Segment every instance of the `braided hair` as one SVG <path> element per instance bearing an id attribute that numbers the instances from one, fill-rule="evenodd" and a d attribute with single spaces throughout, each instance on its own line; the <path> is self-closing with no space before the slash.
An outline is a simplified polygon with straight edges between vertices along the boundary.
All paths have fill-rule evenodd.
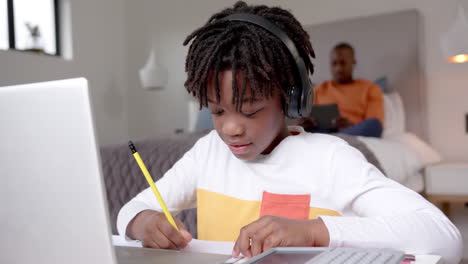
<path id="1" fill-rule="evenodd" d="M 295 79 L 295 63 L 284 44 L 278 38 L 259 26 L 243 22 L 222 20 L 223 18 L 236 13 L 245 13 L 257 15 L 269 20 L 286 33 L 294 42 L 301 56 L 315 56 L 308 34 L 290 12 L 279 7 L 268 7 L 264 5 L 247 5 L 244 1 L 239 1 L 231 8 L 227 8 L 211 16 L 205 25 L 191 33 L 182 44 L 191 43 L 186 60 L 185 69 L 187 73 L 185 84 L 186 90 L 200 101 L 200 107 L 207 106 L 207 89 L 209 80 L 214 80 L 214 85 L 216 96 L 216 102 L 220 102 L 220 91 L 218 81 L 218 73 L 227 70 L 231 70 L 233 75 L 232 87 L 233 91 L 232 103 L 240 110 L 247 88 L 247 80 L 249 84 L 252 103 L 257 96 L 270 98 L 276 88 L 294 85 Z M 309 71 L 313 73 L 313 66 L 309 59 L 304 60 Z M 279 89 L 283 99 L 288 100 L 288 96 L 283 89 Z M 236 77 L 239 72 L 243 72 L 240 86 Z"/>

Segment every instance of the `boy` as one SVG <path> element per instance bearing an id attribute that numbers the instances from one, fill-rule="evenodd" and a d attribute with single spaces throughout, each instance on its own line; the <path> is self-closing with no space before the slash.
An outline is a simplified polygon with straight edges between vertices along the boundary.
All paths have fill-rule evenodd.
<path id="1" fill-rule="evenodd" d="M 418 253 L 442 255 L 446 262 L 454 263 L 460 259 L 461 239 L 459 232 L 443 214 L 417 194 L 386 178 L 356 150 L 343 141 L 333 136 L 307 133 L 300 127 L 286 127 L 284 105 L 290 103 L 290 95 L 283 87 L 292 86 L 297 79 L 293 70 L 293 61 L 284 44 L 276 37 L 257 25 L 238 21 L 222 20 L 227 16 L 237 13 L 255 14 L 271 21 L 293 40 L 309 71 L 314 70 L 307 57 L 314 56 L 308 35 L 296 19 L 287 11 L 277 7 L 253 6 L 238 1 L 234 6 L 212 16 L 206 25 L 190 34 L 183 44 L 191 43 L 186 62 L 187 80 L 186 89 L 212 111 L 215 130 L 200 140 L 156 183 L 170 210 L 176 212 L 183 209 L 197 207 L 199 240 L 236 241 L 232 256 L 243 254 L 250 257 L 277 246 L 388 247 Z M 120 211 L 117 224 L 120 234 L 135 239 L 141 240 L 144 246 L 158 248 L 182 248 L 192 239 L 179 220 L 179 233 L 166 220 L 151 192 L 148 188 L 129 202 Z"/>

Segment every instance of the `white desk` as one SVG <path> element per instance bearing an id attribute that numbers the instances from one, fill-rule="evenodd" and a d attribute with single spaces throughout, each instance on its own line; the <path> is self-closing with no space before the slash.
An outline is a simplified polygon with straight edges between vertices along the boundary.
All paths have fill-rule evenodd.
<path id="1" fill-rule="evenodd" d="M 191 247 L 190 251 L 193 252 L 211 253 L 215 254 L 230 255 L 234 244 L 233 242 L 216 242 L 199 240 L 195 240 L 190 245 Z M 441 264 L 441 257 L 434 255 L 415 255 L 416 261 L 411 262 L 411 264 Z M 114 246 L 120 246 L 141 247 L 141 243 L 138 241 L 126 241 L 120 236 L 116 236 L 112 236 L 112 241 Z"/>

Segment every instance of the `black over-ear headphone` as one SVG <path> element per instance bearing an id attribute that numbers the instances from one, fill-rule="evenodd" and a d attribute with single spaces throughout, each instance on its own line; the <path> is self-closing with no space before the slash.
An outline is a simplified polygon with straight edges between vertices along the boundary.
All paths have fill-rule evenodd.
<path id="1" fill-rule="evenodd" d="M 244 13 L 237 13 L 221 19 L 222 20 L 247 22 L 261 27 L 267 30 L 281 40 L 288 50 L 295 62 L 295 82 L 294 86 L 282 87 L 289 96 L 290 99 L 288 103 L 284 102 L 284 111 L 286 116 L 293 119 L 303 117 L 309 117 L 310 112 L 313 101 L 313 92 L 312 85 L 309 79 L 308 70 L 304 61 L 304 60 L 311 61 L 307 55 L 301 56 L 292 39 L 282 30 L 271 22 L 261 16 Z M 311 69 L 311 73 L 313 73 L 313 69 Z"/>

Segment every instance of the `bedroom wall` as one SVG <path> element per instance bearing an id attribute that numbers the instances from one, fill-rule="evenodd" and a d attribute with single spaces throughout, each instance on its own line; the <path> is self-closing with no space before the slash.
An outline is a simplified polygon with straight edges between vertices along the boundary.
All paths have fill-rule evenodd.
<path id="1" fill-rule="evenodd" d="M 188 128 L 188 98 L 183 87 L 185 75 L 183 62 L 187 51 L 181 44 L 186 35 L 205 22 L 209 15 L 235 2 L 224 0 L 184 1 L 183 0 L 163 1 L 140 0 L 140 1 L 125 1 L 126 14 L 128 18 L 127 27 L 127 51 L 129 55 L 127 62 L 128 82 L 129 132 L 131 136 L 140 137 L 172 132 L 178 128 Z M 450 64 L 445 62 L 439 47 L 439 36 L 449 27 L 455 14 L 457 1 L 453 0 L 442 1 L 434 0 L 419 1 L 398 0 L 394 1 L 372 0 L 343 1 L 337 0 L 288 0 L 287 5 L 303 24 L 316 24 L 357 17 L 373 15 L 415 8 L 421 13 L 422 21 L 423 45 L 420 50 L 427 83 L 427 99 L 429 124 L 428 129 L 429 141 L 446 159 L 456 161 L 468 161 L 468 136 L 464 130 L 464 115 L 468 110 L 468 64 Z M 169 71 L 169 81 L 165 90 L 149 92 L 140 88 L 137 72 L 144 63 L 153 44 L 160 61 Z M 273 1 L 246 1 L 252 3 L 262 3 L 284 5 L 286 1 L 277 0 Z M 468 11 L 468 0 L 462 0 L 462 4 Z"/>
<path id="2" fill-rule="evenodd" d="M 94 113 L 99 143 L 104 144 L 119 142 L 127 138 L 127 113 L 125 96 L 126 90 L 126 77 L 124 63 L 125 54 L 124 27 L 125 20 L 124 11 L 124 0 L 102 0 L 98 1 L 88 0 L 62 0 L 66 4 L 70 4 L 71 17 L 67 15 L 63 18 L 69 24 L 67 32 L 64 36 L 67 43 L 65 52 L 69 60 L 60 58 L 37 55 L 14 51 L 0 51 L 0 86 L 84 76 L 89 80 Z"/>

